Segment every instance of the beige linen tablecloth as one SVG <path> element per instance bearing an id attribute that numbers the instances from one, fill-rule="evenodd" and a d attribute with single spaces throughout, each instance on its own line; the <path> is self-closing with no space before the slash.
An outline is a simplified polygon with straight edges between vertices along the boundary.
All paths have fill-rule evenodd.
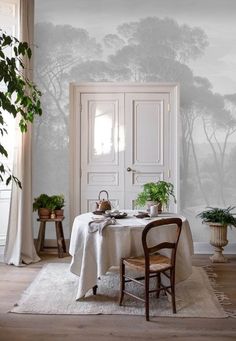
<path id="1" fill-rule="evenodd" d="M 133 216 L 136 211 L 127 211 L 129 217 L 117 220 L 115 225 L 106 226 L 101 235 L 98 231 L 94 233 L 90 233 L 88 227 L 89 222 L 92 220 L 93 214 L 89 213 L 82 214 L 76 217 L 73 224 L 69 252 L 72 256 L 72 260 L 70 266 L 70 271 L 79 276 L 78 289 L 76 299 L 83 297 L 87 291 L 97 284 L 97 279 L 106 273 L 111 266 L 118 266 L 121 257 L 143 255 L 143 250 L 141 240 L 142 230 L 151 220 L 139 219 Z M 183 220 L 182 230 L 177 251 L 176 270 L 176 283 L 186 279 L 192 272 L 192 266 L 193 244 L 191 232 L 188 221 L 184 217 L 174 214 L 162 214 L 152 220 L 168 217 L 179 217 Z M 150 236 L 152 242 L 157 243 L 163 241 L 173 233 L 167 227 L 160 227 L 159 232 L 151 235 Z"/>

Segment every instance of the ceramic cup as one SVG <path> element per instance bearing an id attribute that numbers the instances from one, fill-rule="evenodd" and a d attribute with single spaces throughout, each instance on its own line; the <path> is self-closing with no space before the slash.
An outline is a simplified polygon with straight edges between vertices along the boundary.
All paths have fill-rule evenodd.
<path id="1" fill-rule="evenodd" d="M 150 217 L 157 217 L 158 215 L 158 205 L 154 205 L 150 206 Z"/>

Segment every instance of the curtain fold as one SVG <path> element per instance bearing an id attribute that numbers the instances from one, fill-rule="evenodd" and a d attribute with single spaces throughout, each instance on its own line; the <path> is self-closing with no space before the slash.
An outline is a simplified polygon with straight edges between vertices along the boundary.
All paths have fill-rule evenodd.
<path id="1" fill-rule="evenodd" d="M 13 181 L 12 186 L 9 219 L 6 243 L 4 254 L 4 259 L 5 263 L 19 266 L 21 265 L 39 261 L 40 259 L 37 254 L 34 245 L 32 223 L 32 140 L 32 128 L 30 124 L 28 127 L 27 133 L 22 134 L 19 129 L 18 122 L 16 119 L 14 156 L 13 167 L 13 174 L 22 181 L 22 191 Z M 20 41 L 27 41 L 32 48 L 33 42 L 34 14 L 34 0 L 20 0 Z M 28 79 L 32 79 L 32 73 L 33 67 L 32 58 L 29 62 L 26 58 L 24 61 L 25 68 L 23 71 Z"/>

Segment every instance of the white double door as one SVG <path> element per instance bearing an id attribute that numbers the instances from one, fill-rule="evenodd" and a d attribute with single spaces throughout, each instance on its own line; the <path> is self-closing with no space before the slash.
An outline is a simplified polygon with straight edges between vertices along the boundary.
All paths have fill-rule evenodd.
<path id="1" fill-rule="evenodd" d="M 131 209 L 135 208 L 135 200 L 143 185 L 148 182 L 161 180 L 172 181 L 177 191 L 177 134 L 176 99 L 172 92 L 173 89 L 165 90 L 158 88 L 156 92 L 150 92 L 143 86 L 135 91 L 129 92 L 129 88 L 124 92 L 116 90 L 116 92 L 104 92 L 100 90 L 88 92 L 80 92 L 81 116 L 81 170 L 80 174 L 81 180 L 80 186 L 81 192 L 80 202 L 81 206 L 81 212 L 95 211 L 98 194 L 102 189 L 108 191 L 113 207 Z M 172 210 L 177 210 L 173 203 Z"/>

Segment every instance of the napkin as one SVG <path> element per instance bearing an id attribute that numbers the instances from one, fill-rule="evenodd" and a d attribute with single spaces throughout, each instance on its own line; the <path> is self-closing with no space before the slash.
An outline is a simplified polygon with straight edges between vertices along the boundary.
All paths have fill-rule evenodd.
<path id="1" fill-rule="evenodd" d="M 90 232 L 88 233 L 93 233 L 98 231 L 100 235 L 101 234 L 102 236 L 102 232 L 105 227 L 109 225 L 113 225 L 117 223 L 116 222 L 115 218 L 104 218 L 103 220 L 95 221 L 90 221 L 88 225 L 89 225 L 88 231 Z"/>

